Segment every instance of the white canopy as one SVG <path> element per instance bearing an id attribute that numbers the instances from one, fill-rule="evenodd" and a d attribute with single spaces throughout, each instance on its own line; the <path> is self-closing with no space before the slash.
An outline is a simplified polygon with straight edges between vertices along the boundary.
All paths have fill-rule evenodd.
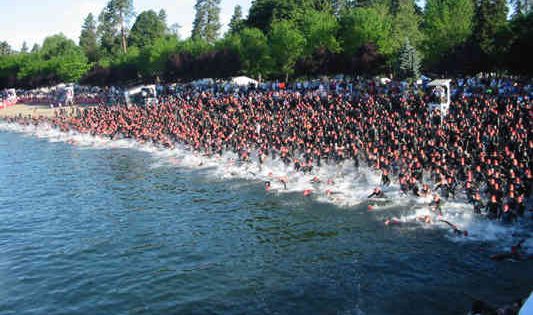
<path id="1" fill-rule="evenodd" d="M 428 86 L 440 86 L 449 87 L 450 84 L 452 80 L 450 79 L 436 79 L 428 83 Z"/>
<path id="2" fill-rule="evenodd" d="M 237 76 L 239 77 L 234 77 L 231 79 L 231 83 L 240 86 L 248 86 L 251 84 L 258 86 L 259 82 L 251 78 L 244 76 Z"/>

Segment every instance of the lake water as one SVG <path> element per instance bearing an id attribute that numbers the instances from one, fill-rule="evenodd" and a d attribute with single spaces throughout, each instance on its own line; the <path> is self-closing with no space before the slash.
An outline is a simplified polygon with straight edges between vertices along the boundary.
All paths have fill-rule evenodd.
<path id="1" fill-rule="evenodd" d="M 528 295 L 533 286 L 533 262 L 490 261 L 489 256 L 504 249 L 521 237 L 526 237 L 528 252 L 532 247 L 531 226 L 508 227 L 472 217 L 465 203 L 448 203 L 448 218 L 470 231 L 470 238 L 456 237 L 444 226 L 424 226 L 415 223 L 394 227 L 384 227 L 383 218 L 396 216 L 406 220 L 427 210 L 422 202 L 399 198 L 391 205 L 369 211 L 365 199 L 378 177 L 369 170 L 350 170 L 350 166 L 323 168 L 318 174 L 338 176 L 333 189 L 339 194 L 332 199 L 317 193 L 310 197 L 301 195 L 301 189 L 310 185 L 308 176 L 293 175 L 286 191 L 273 180 L 273 192 L 265 192 L 263 182 L 273 171 L 274 175 L 291 172 L 275 161 L 262 167 L 241 165 L 231 161 L 231 156 L 215 160 L 198 156 L 185 149 L 164 150 L 126 140 L 113 141 L 76 134 L 63 134 L 45 127 L 34 128 L 0 123 L 0 315 L 41 314 L 465 314 L 474 296 L 497 305 Z"/>

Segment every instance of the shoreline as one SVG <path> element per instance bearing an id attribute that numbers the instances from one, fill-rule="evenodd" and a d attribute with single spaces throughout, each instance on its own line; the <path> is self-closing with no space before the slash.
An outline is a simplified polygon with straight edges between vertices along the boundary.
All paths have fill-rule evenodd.
<path id="1" fill-rule="evenodd" d="M 46 117 L 48 118 L 55 117 L 58 110 L 63 109 L 69 114 L 75 113 L 76 109 L 81 108 L 86 108 L 91 107 L 86 105 L 76 105 L 65 107 L 56 107 L 52 108 L 48 105 L 34 105 L 20 104 L 16 104 L 5 108 L 0 108 L 0 118 L 13 118 L 22 115 L 22 117 L 26 117 L 31 116 L 32 118 L 41 117 Z"/>
<path id="2" fill-rule="evenodd" d="M 188 168 L 192 170 L 211 169 L 210 174 L 218 177 L 272 182 L 272 190 L 265 190 L 265 194 L 298 194 L 303 198 L 310 197 L 317 202 L 330 204 L 345 209 L 372 204 L 367 197 L 368 192 L 379 179 L 379 175 L 375 169 L 363 166 L 359 169 L 353 169 L 352 163 L 326 164 L 316 168 L 310 173 L 303 173 L 292 168 L 285 168 L 281 159 L 267 159 L 262 166 L 257 162 L 239 162 L 237 153 L 229 151 L 220 155 L 208 156 L 184 144 L 177 143 L 176 147 L 168 148 L 154 142 L 141 142 L 136 139 L 126 137 L 118 139 L 76 131 L 68 133 L 48 124 L 27 125 L 16 122 L 5 122 L 12 126 L 22 127 L 12 131 L 34 135 L 38 133 L 40 138 L 57 139 L 70 145 L 103 148 L 124 148 L 142 151 L 166 160 L 167 165 Z M 501 252 L 513 245 L 516 240 L 507 237 L 516 233 L 527 233 L 527 225 L 520 224 L 508 225 L 472 215 L 472 207 L 462 195 L 445 200 L 447 211 L 440 218 L 444 220 L 452 221 L 469 233 L 467 237 L 457 236 L 451 231 L 448 237 L 455 242 L 469 241 L 480 242 L 496 242 Z M 367 211 L 379 221 L 385 222 L 392 215 L 398 215 L 397 219 L 403 224 L 411 224 L 419 228 L 435 228 L 441 230 L 449 230 L 448 226 L 437 220 L 429 224 L 418 221 L 417 217 L 431 215 L 431 211 L 427 205 L 431 197 L 414 198 L 414 196 L 402 195 L 398 183 L 394 183 L 386 189 L 392 201 L 386 204 L 373 206 Z M 331 183 L 325 181 L 313 182 L 315 176 L 325 179 L 330 177 L 335 180 Z M 282 176 L 290 179 L 288 189 L 279 181 Z M 395 207 L 401 207 L 406 210 L 393 214 L 389 211 Z M 353 177 L 355 171 L 366 179 L 364 181 L 357 180 L 359 176 Z M 301 194 L 309 189 L 313 190 L 310 196 Z M 491 229 L 492 233 L 486 234 L 487 226 Z M 44 133 L 37 131 L 44 126 Z M 335 193 L 328 195 L 328 190 Z"/>

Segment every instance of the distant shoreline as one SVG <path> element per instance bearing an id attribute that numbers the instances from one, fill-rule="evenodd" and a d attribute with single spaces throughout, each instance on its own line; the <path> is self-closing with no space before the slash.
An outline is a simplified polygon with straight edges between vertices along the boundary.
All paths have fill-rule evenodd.
<path id="1" fill-rule="evenodd" d="M 6 108 L 0 108 L 0 117 L 4 118 L 15 117 L 19 115 L 26 117 L 31 115 L 33 117 L 37 117 L 41 116 L 46 117 L 54 117 L 57 110 L 64 109 L 68 112 L 72 112 L 76 109 L 80 107 L 87 107 L 85 106 L 76 105 L 68 107 L 60 107 L 50 108 L 50 106 L 44 105 L 37 105 L 15 104 L 17 105 L 10 106 Z"/>

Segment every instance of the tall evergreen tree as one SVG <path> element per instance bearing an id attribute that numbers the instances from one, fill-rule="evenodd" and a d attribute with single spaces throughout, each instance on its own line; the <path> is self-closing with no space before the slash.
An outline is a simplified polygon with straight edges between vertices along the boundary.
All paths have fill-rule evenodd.
<path id="1" fill-rule="evenodd" d="M 3 55 L 8 55 L 12 53 L 12 49 L 10 45 L 5 41 L 1 41 L 0 44 L 0 56 Z"/>
<path id="2" fill-rule="evenodd" d="M 31 53 L 38 53 L 40 49 L 40 46 L 36 43 L 32 46 Z"/>
<path id="3" fill-rule="evenodd" d="M 26 41 L 24 41 L 21 48 L 21 53 L 27 53 L 29 52 L 29 48 Z"/>
<path id="4" fill-rule="evenodd" d="M 161 38 L 165 35 L 166 27 L 163 21 L 157 13 L 152 10 L 148 10 L 150 11 L 145 11 L 139 14 L 133 26 L 132 26 L 128 40 L 128 45 L 135 46 L 141 48 L 152 45 L 157 39 Z"/>
<path id="5" fill-rule="evenodd" d="M 240 5 L 236 5 L 234 9 L 234 12 L 230 21 L 229 26 L 229 32 L 231 33 L 235 33 L 239 31 L 243 28 L 244 23 L 242 11 L 242 7 Z"/>
<path id="6" fill-rule="evenodd" d="M 510 0 L 510 2 L 512 6 L 514 11 L 513 15 L 515 16 L 519 16 L 526 15 L 533 9 L 533 1 L 531 0 Z"/>
<path id="7" fill-rule="evenodd" d="M 195 18 L 193 22 L 192 38 L 204 40 L 211 44 L 213 44 L 218 37 L 221 26 L 220 21 L 220 0 L 197 0 L 195 7 L 196 13 Z"/>
<path id="8" fill-rule="evenodd" d="M 165 10 L 163 9 L 161 9 L 158 14 L 158 16 L 162 23 L 166 24 L 165 25 L 166 27 L 167 19 L 167 14 Z"/>
<path id="9" fill-rule="evenodd" d="M 89 13 L 85 19 L 83 24 L 81 34 L 79 40 L 79 44 L 82 49 L 89 60 L 93 62 L 97 60 L 98 50 L 97 38 L 96 29 L 96 22 L 92 13 Z"/>
<path id="10" fill-rule="evenodd" d="M 198 39 L 202 37 L 203 30 L 205 29 L 207 12 L 206 11 L 205 0 L 197 0 L 195 6 L 195 17 L 193 22 L 193 26 L 191 36 L 192 39 Z"/>
<path id="11" fill-rule="evenodd" d="M 398 61 L 399 63 L 399 68 L 401 77 L 406 78 L 417 79 L 420 75 L 420 69 L 421 61 L 418 53 L 415 47 L 411 45 L 408 38 L 406 38 L 402 47 L 399 53 Z"/>
<path id="12" fill-rule="evenodd" d="M 108 53 L 115 54 L 117 41 L 123 53 L 127 53 L 127 43 L 128 23 L 134 14 L 133 7 L 133 0 L 110 0 L 101 13 L 99 17 L 99 22 L 98 31 L 102 47 Z"/>
<path id="13" fill-rule="evenodd" d="M 395 48 L 398 49 L 402 46 L 408 37 L 410 44 L 414 45 L 414 47 L 420 47 L 423 37 L 420 27 L 423 18 L 416 13 L 415 4 L 414 0 L 398 0 L 398 6 L 393 19 L 393 37 L 396 41 Z"/>
<path id="14" fill-rule="evenodd" d="M 179 39 L 180 37 L 180 35 L 179 31 L 181 27 L 181 25 L 177 23 L 173 23 L 170 27 L 169 30 L 171 34 L 175 36 L 175 38 Z"/>

